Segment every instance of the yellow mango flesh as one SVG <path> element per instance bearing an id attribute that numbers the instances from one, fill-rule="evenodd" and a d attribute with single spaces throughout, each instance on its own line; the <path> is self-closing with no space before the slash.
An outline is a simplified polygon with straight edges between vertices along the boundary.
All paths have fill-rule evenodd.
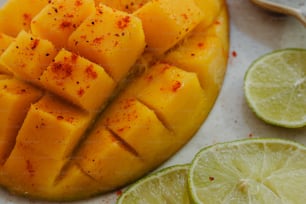
<path id="1" fill-rule="evenodd" d="M 203 12 L 205 17 L 204 18 L 200 24 L 205 28 L 206 27 L 212 24 L 212 23 L 216 18 L 219 14 L 221 9 L 224 8 L 225 0 L 194 0 L 197 5 Z"/>
<path id="2" fill-rule="evenodd" d="M 16 140 L 25 146 L 34 149 L 43 154 L 59 159 L 69 156 L 79 140 L 83 135 L 92 118 L 90 114 L 85 113 L 58 100 L 54 96 L 46 95 L 36 103 L 32 105 L 18 134 Z"/>
<path id="3" fill-rule="evenodd" d="M 47 190 L 49 192 L 44 192 L 45 198 L 52 201 L 62 200 L 63 201 L 82 199 L 90 197 L 106 191 L 105 186 L 101 186 L 101 184 L 93 179 L 88 175 L 77 165 L 77 164 L 73 163 L 68 165 L 57 179 L 54 183 L 53 187 Z M 83 188 L 86 187 L 86 190 Z"/>
<path id="4" fill-rule="evenodd" d="M 225 73 L 225 69 L 227 61 L 228 45 L 228 28 L 226 27 L 227 23 L 224 22 L 224 19 L 227 19 L 227 10 L 222 8 L 220 15 L 211 26 L 206 29 L 201 30 L 202 26 L 196 28 L 195 31 L 179 48 L 168 53 L 165 58 L 164 61 L 177 66 L 187 71 L 193 72 L 197 73 L 199 79 L 202 87 L 206 92 L 209 96 L 208 98 L 214 101 L 221 87 L 223 79 Z M 223 66 L 223 69 L 219 68 Z"/>
<path id="5" fill-rule="evenodd" d="M 19 142 L 15 146 L 8 159 L 2 168 L 2 177 L 0 180 L 10 191 L 15 192 L 22 192 L 22 194 L 26 196 L 28 194 L 35 197 L 39 197 L 42 195 L 46 195 L 49 190 L 53 188 L 54 181 L 57 177 L 67 160 L 51 157 L 40 152 Z"/>
<path id="6" fill-rule="evenodd" d="M 199 0 L 179 0 L 179 4 L 169 0 L 135 0 L 110 1 L 106 0 L 57 0 L 47 2 L 31 16 L 31 20 L 24 26 L 20 20 L 14 21 L 15 34 L 8 33 L 10 26 L 0 27 L 0 31 L 6 38 L 1 46 L 0 62 L 7 71 L 0 72 L 0 109 L 5 111 L 0 117 L 0 185 L 19 195 L 54 201 L 66 201 L 82 199 L 120 188 L 136 180 L 155 168 L 174 154 L 194 135 L 209 113 L 221 87 L 226 67 L 228 51 L 228 19 L 227 8 L 224 0 L 209 0 L 204 3 Z M 13 0 L 9 0 L 0 12 L 0 22 L 2 13 L 14 11 Z M 61 32 L 58 26 L 69 18 L 72 26 Z M 21 11 L 34 12 L 28 5 L 22 9 L 16 8 L 17 20 Z M 77 5 L 81 6 L 79 13 L 75 11 Z M 27 0 L 20 0 L 21 4 Z"/>
<path id="7" fill-rule="evenodd" d="M 43 73 L 41 77 L 40 76 L 40 81 L 46 89 L 50 90 L 86 110 L 93 112 L 97 112 L 102 105 L 106 103 L 106 101 L 110 96 L 114 90 L 115 86 L 115 83 L 111 77 L 106 73 L 102 67 L 83 58 L 75 54 L 63 49 L 58 54 L 53 61 Z M 103 91 L 100 89 L 103 88 Z"/>
<path id="8" fill-rule="evenodd" d="M 30 82 L 39 84 L 39 78 L 44 70 L 46 69 L 48 65 L 52 60 L 57 52 L 55 48 L 49 41 L 42 39 L 36 37 L 31 34 L 24 31 L 21 31 L 13 42 L 9 46 L 1 56 L 0 60 L 12 73 L 18 77 Z"/>
<path id="9" fill-rule="evenodd" d="M 12 42 L 13 41 L 13 37 L 10 36 L 3 33 L 0 33 L 0 57 L 2 54 Z M 10 73 L 8 69 L 4 63 L 0 60 L 0 73 L 8 74 Z"/>
<path id="10" fill-rule="evenodd" d="M 135 12 L 135 15 L 139 17 L 142 21 L 144 29 L 147 44 L 150 50 L 158 54 L 162 54 L 163 53 L 172 47 L 178 42 L 196 26 L 204 17 L 202 12 L 196 5 L 194 1 L 186 0 L 177 0 L 174 5 L 172 0 L 165 0 L 163 1 L 150 1 L 145 5 Z"/>
<path id="11" fill-rule="evenodd" d="M 2 32 L 12 36 L 17 36 L 18 33 L 22 30 L 28 31 L 30 30 L 30 26 L 32 19 L 44 6 L 48 4 L 49 0 L 8 0 L 5 4 L 0 10 L 0 29 Z"/>
<path id="12" fill-rule="evenodd" d="M 38 196 L 47 192 L 52 189 L 56 180 L 63 168 L 72 152 L 83 135 L 92 118 L 91 115 L 85 113 L 55 98 L 50 95 L 46 95 L 36 103 L 32 105 L 17 135 L 15 147 L 7 159 L 3 167 L 3 171 L 5 175 L 13 178 L 13 182 L 9 180 L 2 181 L 14 191 L 22 191 L 30 193 L 34 196 Z M 15 189 L 15 185 L 11 187 L 11 183 L 20 183 L 19 189 Z"/>
<path id="13" fill-rule="evenodd" d="M 116 188 L 122 185 L 122 180 L 124 183 L 128 183 L 132 181 L 137 177 L 144 174 L 150 167 L 146 165 L 142 159 L 136 155 L 125 145 L 123 141 L 119 139 L 109 130 L 99 122 L 82 146 L 78 152 L 76 159 L 77 163 L 84 172 L 96 181 L 99 182 L 101 190 L 105 192 Z"/>
<path id="14" fill-rule="evenodd" d="M 27 113 L 29 109 L 31 104 L 39 99 L 43 92 L 30 85 L 15 79 L 2 79 L 0 82 L 0 105 L 1 109 L 0 112 L 0 163 L 2 164 L 6 160 L 10 153 L 15 143 L 15 139 L 20 128 Z"/>
<path id="15" fill-rule="evenodd" d="M 149 69 L 153 71 L 147 72 L 140 80 L 136 81 L 128 91 L 136 96 L 136 98 L 149 107 L 158 115 L 158 117 L 168 129 L 176 133 L 185 132 L 192 132 L 196 130 L 191 131 L 192 125 L 190 126 L 191 130 L 185 123 L 184 118 L 189 118 L 190 120 L 194 120 L 193 124 L 205 115 L 208 110 L 205 106 L 208 101 L 206 94 L 202 89 L 195 73 L 185 71 L 169 64 L 158 64 Z M 192 105 L 193 109 L 187 108 L 189 103 L 196 103 Z M 180 100 L 180 104 L 176 102 Z M 179 115 L 184 117 L 176 117 Z"/>
<path id="16" fill-rule="evenodd" d="M 57 1 L 59 0 L 54 0 L 40 11 L 31 22 L 31 29 L 33 34 L 49 40 L 57 47 L 61 48 L 66 46 L 67 39 L 70 35 L 82 22 L 86 18 L 95 10 L 94 4 L 94 0 L 65 0 Z"/>
<path id="17" fill-rule="evenodd" d="M 117 1 L 111 0 L 95 0 L 95 1 L 97 5 L 101 3 L 113 8 L 130 13 L 132 13 L 140 8 L 148 2 L 151 0 L 121 0 Z"/>
<path id="18" fill-rule="evenodd" d="M 145 40 L 141 22 L 137 17 L 117 10 L 114 10 L 101 4 L 97 8 L 96 12 L 84 21 L 78 28 L 69 38 L 68 48 L 80 54 L 90 60 L 104 67 L 108 74 L 116 81 L 122 80 L 127 74 L 129 70 L 136 60 L 141 54 L 145 46 Z"/>

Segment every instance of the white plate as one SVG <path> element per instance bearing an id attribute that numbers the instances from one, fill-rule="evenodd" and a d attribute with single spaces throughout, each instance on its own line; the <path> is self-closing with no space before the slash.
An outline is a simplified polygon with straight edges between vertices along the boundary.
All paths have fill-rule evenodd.
<path id="1" fill-rule="evenodd" d="M 187 145 L 160 168 L 175 164 L 187 163 L 191 161 L 196 152 L 205 146 L 219 142 L 230 141 L 238 139 L 254 137 L 273 137 L 291 139 L 306 144 L 306 128 L 298 129 L 288 129 L 280 128 L 268 125 L 259 120 L 249 109 L 244 98 L 243 91 L 243 78 L 246 71 L 251 62 L 260 56 L 273 50 L 277 49 L 293 47 L 306 48 L 306 28 L 292 17 L 278 15 L 266 11 L 253 5 L 247 0 L 228 0 L 231 20 L 231 47 L 229 57 L 229 62 L 226 76 L 222 90 L 216 103 L 208 118 L 199 131 Z M 16 203 L 21 204 L 31 204 L 42 203 L 12 196 L 5 192 L 0 190 L 0 204 Z M 115 192 L 111 194 L 99 196 L 85 202 L 72 202 L 75 204 L 87 203 L 94 204 L 111 204 L 115 202 L 117 196 Z M 0 0 L 0 4 L 4 4 L 5 0 Z M 235 57 L 233 53 L 237 53 Z"/>

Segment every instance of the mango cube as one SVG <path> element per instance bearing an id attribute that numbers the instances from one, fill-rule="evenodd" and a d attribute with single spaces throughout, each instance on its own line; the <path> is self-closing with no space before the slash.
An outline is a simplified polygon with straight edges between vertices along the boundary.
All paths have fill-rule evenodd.
<path id="1" fill-rule="evenodd" d="M 46 194 L 46 191 L 53 188 L 55 181 L 64 165 L 67 161 L 67 159 L 58 158 L 50 157 L 49 155 L 43 154 L 41 152 L 24 145 L 21 143 L 17 143 L 8 159 L 2 168 L 2 173 L 4 177 L 3 181 L 6 186 L 10 187 L 12 191 L 21 191 L 29 193 L 39 198 L 42 194 Z M 14 183 L 18 183 L 20 185 L 14 185 Z"/>
<path id="2" fill-rule="evenodd" d="M 17 142 L 27 147 L 34 149 L 38 152 L 56 159 L 63 158 L 69 155 L 77 143 L 83 135 L 92 118 L 91 115 L 84 112 L 72 106 L 61 101 L 53 95 L 46 95 L 36 103 L 32 105 L 18 134 L 17 138 Z"/>
<path id="3" fill-rule="evenodd" d="M 144 35 L 140 19 L 130 14 L 110 8 L 101 4 L 96 8 L 96 13 L 85 20 L 74 33 L 73 32 L 69 39 L 69 49 L 104 67 L 108 74 L 117 82 L 126 76 L 131 67 L 144 50 L 145 44 Z"/>
<path id="4" fill-rule="evenodd" d="M 22 30 L 28 31 L 30 30 L 30 26 L 32 19 L 44 6 L 48 4 L 49 0 L 8 0 L 4 6 L 0 9 L 0 32 L 2 32 L 15 37 Z"/>
<path id="5" fill-rule="evenodd" d="M 177 0 L 174 5 L 173 0 L 165 0 L 161 1 L 155 0 L 149 2 L 134 13 L 139 17 L 142 21 L 144 29 L 146 41 L 148 45 L 150 50 L 157 54 L 161 54 L 163 53 L 172 47 L 194 28 L 198 23 L 200 23 L 204 16 L 202 11 L 196 5 L 193 0 Z"/>
<path id="6" fill-rule="evenodd" d="M 0 165 L 4 162 L 10 153 L 15 143 L 15 139 L 25 117 L 29 109 L 31 104 L 37 101 L 42 95 L 42 91 L 30 85 L 15 79 L 2 79 L 0 82 L 0 137 Z"/>
<path id="7" fill-rule="evenodd" d="M 202 121 L 198 118 L 203 118 L 208 112 L 210 107 L 206 107 L 208 103 L 207 97 L 204 91 L 201 87 L 198 79 L 195 73 L 187 72 L 176 67 L 166 64 L 158 64 L 152 67 L 151 67 L 149 72 L 137 82 L 133 84 L 129 92 L 134 93 L 137 99 L 154 111 L 158 117 L 168 129 L 173 131 L 177 136 L 176 141 L 182 143 L 186 142 L 186 139 L 190 133 L 195 131 L 194 128 L 199 126 Z M 191 121 L 190 125 L 186 125 L 186 118 Z M 184 136 L 184 138 L 180 138 L 179 134 Z"/>
<path id="8" fill-rule="evenodd" d="M 10 36 L 3 33 L 0 33 L 0 55 L 4 52 L 9 45 L 10 45 L 14 38 Z"/>
<path id="9" fill-rule="evenodd" d="M 214 36 L 194 36 L 184 42 L 181 47 L 171 52 L 166 55 L 165 62 L 172 64 L 181 68 L 187 71 L 196 73 L 197 74 L 202 87 L 211 98 L 214 101 L 217 94 L 221 87 L 224 75 L 224 70 L 226 66 L 226 58 L 224 57 L 224 53 L 223 46 L 221 41 L 218 37 Z"/>
<path id="10" fill-rule="evenodd" d="M 18 35 L 16 39 L 12 42 L 2 55 L 1 54 L 0 60 L 3 64 L 9 68 L 12 73 L 18 77 L 22 78 L 23 80 L 30 81 L 34 83 L 39 83 L 39 78 L 44 70 L 51 62 L 57 52 L 55 48 L 49 41 L 42 39 L 36 37 L 31 34 L 24 31 L 21 31 Z"/>
<path id="11" fill-rule="evenodd" d="M 221 87 L 225 72 L 227 60 L 228 47 L 229 41 L 227 21 L 227 10 L 224 6 L 217 17 L 211 25 L 207 27 L 206 25 L 202 23 L 196 28 L 191 36 L 183 42 L 179 48 L 173 50 L 166 55 L 164 61 L 179 67 L 187 71 L 197 73 L 202 87 L 211 100 L 214 101 Z"/>
<path id="12" fill-rule="evenodd" d="M 13 37 L 10 36 L 3 33 L 0 33 L 0 57 L 2 54 L 12 42 L 13 41 Z M 10 73 L 7 67 L 0 61 L 0 73 Z"/>
<path id="13" fill-rule="evenodd" d="M 206 1 L 200 0 L 193 0 L 202 11 L 204 15 L 205 16 L 201 22 L 201 26 L 204 27 L 206 27 L 212 24 L 215 19 L 220 13 L 221 7 L 222 9 L 225 3 L 225 0 L 204 0 Z"/>
<path id="14" fill-rule="evenodd" d="M 100 183 L 88 175 L 75 163 L 71 162 L 60 174 L 56 181 L 52 187 L 48 189 L 47 196 L 49 200 L 55 200 L 53 194 L 57 195 L 62 198 L 63 201 L 67 201 L 83 199 L 97 194 L 105 191 L 105 187 Z"/>
<path id="15" fill-rule="evenodd" d="M 102 67 L 66 50 L 62 49 L 55 58 L 48 68 L 45 70 L 40 79 L 45 88 L 57 94 L 88 111 L 98 111 L 101 107 L 111 95 L 115 87 L 115 83 L 110 76 L 106 73 Z"/>
<path id="16" fill-rule="evenodd" d="M 216 17 L 211 25 L 207 27 L 203 22 L 198 25 L 194 30 L 193 36 L 194 35 L 201 37 L 202 35 L 203 39 L 206 36 L 215 36 L 219 38 L 221 40 L 224 53 L 226 59 L 227 61 L 227 57 L 229 49 L 229 31 L 228 12 L 227 7 L 223 6 L 218 16 Z"/>
<path id="17" fill-rule="evenodd" d="M 114 134 L 105 128 L 102 123 L 101 119 L 98 126 L 97 124 L 94 129 L 90 134 L 87 139 L 82 145 L 76 157 L 76 162 L 85 173 L 99 182 L 101 187 L 105 190 L 109 190 L 120 186 L 123 181 L 128 182 L 143 174 L 144 170 L 149 168 L 142 159 L 129 151 L 124 145 L 121 140 L 118 140 Z"/>
<path id="18" fill-rule="evenodd" d="M 33 19 L 31 25 L 31 29 L 33 34 L 49 40 L 57 47 L 65 47 L 69 36 L 81 23 L 85 18 L 95 11 L 95 6 L 93 0 L 54 0 L 49 4 L 42 9 Z"/>
<path id="19" fill-rule="evenodd" d="M 144 104 L 143 104 L 133 97 L 128 96 L 124 96 L 119 99 L 110 107 L 109 107 L 107 112 L 104 116 L 104 125 L 116 135 L 122 139 L 131 149 L 136 154 L 137 154 L 147 162 L 150 163 L 158 163 L 162 161 L 169 156 L 167 150 L 171 151 L 172 144 L 175 142 L 175 137 L 159 119 L 155 114 L 155 112 L 148 107 Z M 163 155 L 158 154 L 163 151 Z"/>

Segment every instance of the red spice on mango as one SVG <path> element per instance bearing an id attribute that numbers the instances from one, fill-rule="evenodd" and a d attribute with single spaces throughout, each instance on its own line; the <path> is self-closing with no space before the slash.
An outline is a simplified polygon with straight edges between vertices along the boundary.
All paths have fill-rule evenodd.
<path id="1" fill-rule="evenodd" d="M 117 22 L 117 25 L 119 29 L 125 29 L 128 25 L 130 22 L 130 16 L 126 16 L 124 17 Z"/>
<path id="2" fill-rule="evenodd" d="M 71 57 L 71 61 L 72 63 L 76 63 L 77 60 L 79 56 L 77 55 L 78 54 L 72 53 Z"/>
<path id="3" fill-rule="evenodd" d="M 34 39 L 32 44 L 31 49 L 34 50 L 38 45 L 40 41 L 39 39 Z"/>
<path id="4" fill-rule="evenodd" d="M 64 21 L 60 24 L 60 28 L 62 28 L 62 29 L 70 27 L 72 24 L 72 23 L 68 21 Z"/>
<path id="5" fill-rule="evenodd" d="M 80 6 L 84 3 L 80 0 L 76 0 L 75 3 L 76 6 Z"/>
<path id="6" fill-rule="evenodd" d="M 80 97 L 84 95 L 85 92 L 84 89 L 80 88 L 77 92 L 77 93 Z"/>
<path id="7" fill-rule="evenodd" d="M 26 168 L 31 177 L 34 176 L 35 172 L 35 171 L 32 164 L 30 160 L 26 160 Z"/>
<path id="8" fill-rule="evenodd" d="M 72 75 L 72 66 L 70 64 L 66 63 L 55 62 L 51 64 L 51 69 L 54 74 L 55 74 L 57 79 L 64 79 Z"/>
<path id="9" fill-rule="evenodd" d="M 93 43 L 97 44 L 101 44 L 101 43 L 104 39 L 104 37 L 102 36 L 100 37 L 98 37 L 93 40 Z"/>
<path id="10" fill-rule="evenodd" d="M 184 12 L 181 16 L 186 20 L 188 19 L 188 15 L 185 13 Z"/>
<path id="11" fill-rule="evenodd" d="M 203 42 L 199 42 L 198 45 L 199 49 L 200 48 L 204 47 L 204 43 Z"/>
<path id="12" fill-rule="evenodd" d="M 97 72 L 94 71 L 94 67 L 92 64 L 88 66 L 85 71 L 86 72 L 88 77 L 94 79 L 98 78 L 97 77 Z"/>
<path id="13" fill-rule="evenodd" d="M 161 72 L 162 74 L 164 72 L 172 66 L 168 64 L 165 64 L 162 69 Z"/>
<path id="14" fill-rule="evenodd" d="M 29 25 L 32 19 L 32 16 L 30 14 L 26 13 L 24 13 L 23 16 L 24 21 L 23 24 L 24 26 Z"/>
<path id="15" fill-rule="evenodd" d="M 57 120 L 63 120 L 65 118 L 63 116 L 59 115 L 58 117 L 57 115 Z"/>
<path id="16" fill-rule="evenodd" d="M 175 92 L 179 89 L 182 85 L 180 81 L 175 81 L 173 85 L 172 86 L 172 91 Z"/>

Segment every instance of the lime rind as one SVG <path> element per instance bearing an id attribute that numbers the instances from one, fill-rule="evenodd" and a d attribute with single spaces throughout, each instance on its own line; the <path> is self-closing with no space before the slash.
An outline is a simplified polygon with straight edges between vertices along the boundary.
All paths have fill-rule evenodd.
<path id="1" fill-rule="evenodd" d="M 189 168 L 189 164 L 182 164 L 168 167 L 157 172 L 149 175 L 141 179 L 127 188 L 117 200 L 117 204 L 127 204 L 134 203 L 132 204 L 156 203 L 164 204 L 169 203 L 178 204 L 188 204 L 190 201 L 188 189 L 187 184 L 187 177 Z"/>
<path id="2" fill-rule="evenodd" d="M 244 82 L 244 90 L 248 105 L 259 118 L 270 124 L 290 128 L 297 128 L 306 126 L 306 50 L 301 49 L 288 48 L 269 53 L 255 60 L 250 66 L 245 75 Z"/>
<path id="3" fill-rule="evenodd" d="M 296 142 L 280 139 L 266 138 L 264 139 L 253 139 L 241 140 L 213 145 L 202 149 L 195 156 L 190 167 L 188 179 L 191 197 L 195 203 L 229 203 L 241 204 L 244 203 L 267 203 L 271 204 L 286 203 L 304 203 L 306 196 L 305 192 L 306 186 L 306 147 Z"/>

